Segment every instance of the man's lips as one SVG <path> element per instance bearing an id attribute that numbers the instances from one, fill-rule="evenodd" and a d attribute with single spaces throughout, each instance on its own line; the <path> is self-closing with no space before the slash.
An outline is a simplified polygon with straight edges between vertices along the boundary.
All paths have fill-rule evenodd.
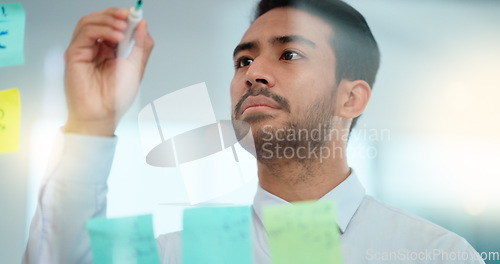
<path id="1" fill-rule="evenodd" d="M 241 107 L 242 110 L 243 108 L 242 115 L 247 109 L 256 108 L 265 108 L 280 109 L 281 107 L 279 104 L 272 99 L 265 96 L 259 95 L 257 96 L 251 96 L 246 99 L 243 103 Z"/>

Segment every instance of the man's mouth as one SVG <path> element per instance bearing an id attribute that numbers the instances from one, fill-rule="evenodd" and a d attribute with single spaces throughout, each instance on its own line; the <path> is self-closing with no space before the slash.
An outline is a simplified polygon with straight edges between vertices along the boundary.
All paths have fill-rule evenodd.
<path id="1" fill-rule="evenodd" d="M 236 119 L 244 113 L 246 114 L 251 113 L 256 113 L 261 112 L 261 113 L 278 110 L 283 110 L 290 113 L 290 106 L 287 99 L 283 97 L 273 93 L 266 88 L 259 89 L 251 89 L 246 92 L 238 102 L 235 107 L 233 114 L 234 118 Z"/>
<path id="2" fill-rule="evenodd" d="M 257 95 L 259 96 L 251 96 L 246 99 L 241 106 L 242 111 L 241 114 L 255 112 L 264 111 L 268 111 L 274 109 L 281 109 L 281 106 L 276 102 L 272 99 L 262 95 Z"/>

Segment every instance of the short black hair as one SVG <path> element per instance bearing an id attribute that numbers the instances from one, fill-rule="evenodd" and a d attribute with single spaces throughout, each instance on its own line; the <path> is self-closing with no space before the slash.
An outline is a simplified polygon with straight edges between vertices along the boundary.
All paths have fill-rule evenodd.
<path id="1" fill-rule="evenodd" d="M 330 24 L 334 31 L 334 37 L 330 41 L 336 57 L 336 79 L 339 84 L 342 79 L 357 80 L 363 80 L 367 82 L 372 89 L 380 63 L 380 52 L 376 41 L 363 15 L 351 6 L 343 1 L 339 0 L 261 0 L 257 6 L 254 20 L 272 9 L 283 7 L 289 7 L 294 8 L 308 12 L 321 18 Z M 349 133 L 355 125 L 359 117 L 355 117 L 352 121 Z"/>

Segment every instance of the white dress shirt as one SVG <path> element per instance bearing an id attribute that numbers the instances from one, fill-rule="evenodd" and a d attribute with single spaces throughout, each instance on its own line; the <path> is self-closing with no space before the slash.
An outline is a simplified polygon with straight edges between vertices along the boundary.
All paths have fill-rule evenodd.
<path id="1" fill-rule="evenodd" d="M 22 263 L 92 263 L 90 243 L 85 224 L 89 218 L 105 216 L 106 206 L 107 180 L 111 167 L 117 140 L 113 138 L 102 138 L 68 134 L 63 134 L 62 139 L 62 147 L 55 153 L 53 166 L 49 169 L 40 189 L 38 206 L 31 225 L 27 248 Z M 337 204 L 337 222 L 341 235 L 342 257 L 345 264 L 367 263 L 485 263 L 465 239 L 430 222 L 390 206 L 366 194 L 354 171 L 339 185 L 324 196 L 320 200 L 335 200 Z M 262 223 L 262 208 L 269 205 L 286 204 L 286 201 L 266 191 L 258 186 L 253 205 L 253 241 L 254 263 L 272 263 L 265 230 Z M 166 264 L 181 263 L 181 232 L 170 233 L 157 238 L 161 261 Z"/>

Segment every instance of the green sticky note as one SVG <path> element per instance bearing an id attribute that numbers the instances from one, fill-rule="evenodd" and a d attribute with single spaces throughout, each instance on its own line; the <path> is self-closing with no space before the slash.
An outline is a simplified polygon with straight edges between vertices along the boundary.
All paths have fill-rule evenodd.
<path id="1" fill-rule="evenodd" d="M 128 264 L 159 264 L 160 262 L 158 250 L 153 230 L 152 221 L 152 215 L 145 215 L 131 217 L 110 219 L 102 218 L 90 219 L 87 223 L 87 229 L 90 236 L 93 259 L 95 264 L 109 264 L 113 263 Z"/>
<path id="2" fill-rule="evenodd" d="M 0 67 L 19 65 L 24 64 L 24 51 L 23 53 L 24 46 L 25 24 L 25 12 L 21 3 L 15 2 L 10 3 L 0 3 Z"/>
<path id="3" fill-rule="evenodd" d="M 19 150 L 20 121 L 21 115 L 21 109 L 20 96 L 19 92 L 17 88 L 13 88 L 8 90 L 0 91 L 0 153 L 14 152 Z"/>
<path id="4" fill-rule="evenodd" d="M 304 263 L 313 264 L 338 264 L 342 263 L 340 243 L 340 236 L 336 219 L 336 204 L 332 201 L 320 201 L 316 202 L 302 202 L 288 205 L 270 206 L 263 209 L 263 222 L 267 232 L 269 244 L 272 260 L 274 264 L 300 264 Z"/>
<path id="5" fill-rule="evenodd" d="M 183 264 L 232 264 L 236 263 L 241 264 L 253 264 L 252 257 L 253 255 L 251 233 L 251 207 L 245 206 L 240 207 L 205 207 L 188 209 L 184 211 L 183 220 L 182 247 L 182 256 Z"/>

